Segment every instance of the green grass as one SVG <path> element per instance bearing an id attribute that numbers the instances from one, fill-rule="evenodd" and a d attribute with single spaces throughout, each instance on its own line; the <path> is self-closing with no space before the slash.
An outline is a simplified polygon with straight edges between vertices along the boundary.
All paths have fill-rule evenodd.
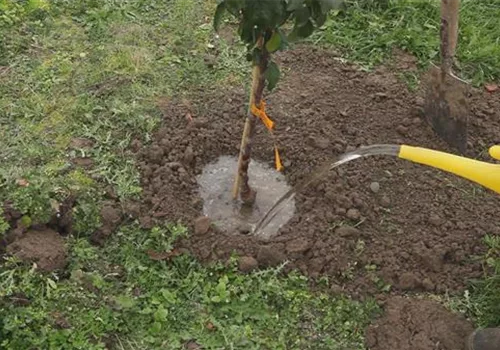
<path id="1" fill-rule="evenodd" d="M 489 327 L 500 327 L 500 239 L 498 236 L 488 235 L 483 239 L 489 250 L 482 259 L 484 270 L 484 275 L 479 279 L 471 281 L 468 289 L 460 296 L 452 296 L 447 298 L 444 302 L 454 311 L 464 314 L 475 322 L 477 326 L 482 328 Z"/>
<path id="2" fill-rule="evenodd" d="M 484 258 L 483 264 L 485 272 L 482 279 L 471 281 L 471 286 L 464 296 L 464 297 L 454 302 L 456 309 L 468 315 L 475 320 L 478 326 L 483 327 L 496 327 L 500 326 L 500 237 L 491 235 L 487 235 L 484 240 L 488 248 L 488 252 Z"/>
<path id="3" fill-rule="evenodd" d="M 400 48 L 414 55 L 423 68 L 431 61 L 438 63 L 439 57 L 439 29 L 440 23 L 439 0 L 395 0 L 371 1 L 347 0 L 346 11 L 339 12 L 328 20 L 322 31 L 315 34 L 312 40 L 318 43 L 331 45 L 340 50 L 349 60 L 357 62 L 369 68 L 382 62 L 390 56 L 394 48 Z M 497 21 L 500 16 L 500 3 L 496 0 L 477 1 L 473 0 L 463 0 L 461 4 L 460 17 L 460 35 L 457 50 L 457 57 L 462 70 L 461 74 L 477 85 L 491 80 L 498 81 L 500 77 L 500 28 Z"/>
<path id="4" fill-rule="evenodd" d="M 0 202 L 10 201 L 25 215 L 24 222 L 46 223 L 54 213 L 54 205 L 71 195 L 76 195 L 74 234 L 67 238 L 70 261 L 67 271 L 57 274 L 42 274 L 10 258 L 0 266 L 0 349 L 99 349 L 109 342 L 117 349 L 177 348 L 191 340 L 211 349 L 362 349 L 364 327 L 378 310 L 373 301 L 358 302 L 321 291 L 311 291 L 305 278 L 297 274 L 282 276 L 279 269 L 244 275 L 236 272 L 235 264 L 203 266 L 190 257 L 181 256 L 171 261 L 153 261 L 145 253 L 147 249 L 169 251 L 176 237 L 187 234 L 181 226 L 171 226 L 144 231 L 132 224 L 122 227 L 103 248 L 92 247 L 86 238 L 100 225 L 99 210 L 108 188 L 113 188 L 121 202 L 141 196 L 139 173 L 128 145 L 137 138 L 147 145 L 162 118 L 157 101 L 166 98 L 178 98 L 193 91 L 214 90 L 220 87 L 244 85 L 249 74 L 244 47 L 231 46 L 215 37 L 211 24 L 214 2 L 186 0 L 0 0 Z M 377 6 L 375 1 L 351 2 L 346 12 L 334 14 L 325 27 L 312 40 L 341 50 L 349 59 L 370 67 L 389 57 L 393 47 L 401 47 L 415 54 L 422 65 L 437 58 L 437 2 L 400 0 Z M 495 21 L 500 15 L 493 1 L 464 1 L 462 36 L 458 55 L 465 75 L 480 83 L 500 77 L 499 29 Z M 462 302 L 468 302 L 467 310 L 483 324 L 498 324 L 498 242 L 489 241 L 491 249 L 487 259 L 490 271 Z M 73 166 L 71 159 L 83 156 L 91 157 L 94 163 L 90 170 Z M 80 149 L 71 146 L 74 138 L 84 138 L 93 142 L 93 147 Z M 0 235 L 9 229 L 0 217 Z M 212 69 L 206 65 L 207 57 L 216 63 Z M 407 76 L 408 81 L 416 86 L 415 76 Z M 19 186 L 18 180 L 28 181 L 29 186 Z"/>
<path id="5" fill-rule="evenodd" d="M 374 301 L 355 302 L 345 297 L 333 297 L 321 292 L 310 292 L 306 278 L 294 274 L 280 278 L 279 269 L 257 272 L 247 275 L 238 274 L 234 261 L 227 268 L 220 265 L 204 267 L 188 256 L 180 256 L 171 261 L 154 261 L 146 255 L 146 250 L 170 251 L 174 238 L 187 234 L 181 227 L 155 228 L 150 231 L 142 231 L 132 225 L 121 229 L 103 249 L 93 247 L 84 239 L 70 238 L 71 256 L 68 278 L 60 275 L 42 275 L 11 260 L 6 263 L 0 276 L 0 297 L 5 297 L 0 313 L 0 347 L 4 349 L 24 349 L 36 347 L 42 349 L 102 349 L 105 342 L 111 342 L 116 349 L 180 349 L 186 342 L 195 341 L 209 349 L 363 349 L 363 329 L 378 310 Z M 11 301 L 13 296 L 30 300 L 30 305 L 16 306 Z"/>
<path id="6" fill-rule="evenodd" d="M 2 0 L 0 8 L 9 8 L 1 18 L 0 65 L 6 67 L 0 78 L 0 153 L 3 163 L 0 173 L 0 200 L 12 200 L 19 209 L 43 223 L 51 216 L 50 207 L 42 204 L 51 200 L 60 201 L 78 188 L 80 193 L 99 192 L 106 186 L 112 186 L 121 200 L 137 197 L 141 191 L 138 172 L 128 150 L 131 140 L 138 138 L 146 144 L 161 118 L 156 102 L 162 97 L 182 94 L 191 89 L 209 89 L 215 84 L 239 84 L 244 75 L 246 63 L 240 57 L 243 53 L 230 48 L 222 41 L 212 44 L 215 37 L 208 16 L 214 6 L 208 2 L 202 6 L 188 0 L 178 0 L 159 5 L 154 1 L 41 1 L 37 10 L 28 10 L 30 2 L 24 7 L 13 2 Z M 95 164 L 90 172 L 75 174 L 70 166 L 70 157 L 90 156 Z M 89 150 L 68 149 L 73 137 L 82 137 L 94 141 L 94 147 Z M 214 55 L 215 50 L 225 59 L 213 69 L 207 69 L 204 59 L 206 55 Z M 15 184 L 19 178 L 27 179 L 30 184 L 29 188 L 21 188 Z M 84 198 L 79 197 L 85 207 L 90 205 Z M 89 232 L 96 228 L 92 226 L 83 230 Z"/>

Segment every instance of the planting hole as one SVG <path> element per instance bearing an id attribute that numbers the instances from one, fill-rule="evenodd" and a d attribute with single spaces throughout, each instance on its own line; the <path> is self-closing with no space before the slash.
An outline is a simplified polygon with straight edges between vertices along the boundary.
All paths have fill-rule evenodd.
<path id="1" fill-rule="evenodd" d="M 267 165 L 252 160 L 249 167 L 250 185 L 258 193 L 253 208 L 242 206 L 240 201 L 235 202 L 232 198 L 232 189 L 237 163 L 237 158 L 222 155 L 216 162 L 208 164 L 203 170 L 202 174 L 197 178 L 201 197 L 204 201 L 203 210 L 205 215 L 211 218 L 216 225 L 221 229 L 228 232 L 234 232 L 242 234 L 248 234 L 252 232 L 253 228 L 266 212 L 271 208 L 275 201 L 285 194 L 290 188 L 283 175 Z M 295 201 L 291 200 L 280 212 L 259 234 L 260 238 L 267 239 L 276 235 L 279 229 L 291 219 L 295 211 Z"/>

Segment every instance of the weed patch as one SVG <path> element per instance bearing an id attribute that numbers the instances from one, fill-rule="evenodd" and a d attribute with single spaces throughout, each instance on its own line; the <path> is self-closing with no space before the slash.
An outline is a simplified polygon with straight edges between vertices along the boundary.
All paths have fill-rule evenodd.
<path id="1" fill-rule="evenodd" d="M 355 302 L 345 297 L 333 297 L 323 293 L 309 291 L 306 278 L 293 274 L 281 277 L 280 269 L 256 272 L 245 276 L 238 272 L 234 260 L 226 268 L 221 265 L 203 267 L 189 256 L 181 256 L 162 261 L 153 260 L 147 253 L 151 251 L 165 252 L 172 250 L 174 239 L 187 233 L 181 226 L 157 227 L 149 231 L 141 230 L 134 226 L 126 226 L 121 229 L 102 250 L 92 247 L 86 239 L 70 238 L 68 243 L 71 248 L 69 271 L 63 275 L 43 275 L 12 260 L 7 261 L 2 269 L 0 286 L 2 303 L 0 335 L 2 348 L 15 349 L 32 347 L 100 349 L 106 344 L 128 349 L 157 348 L 177 349 L 190 342 L 209 348 L 298 348 L 302 349 L 363 348 L 363 329 L 379 309 L 373 301 Z"/>

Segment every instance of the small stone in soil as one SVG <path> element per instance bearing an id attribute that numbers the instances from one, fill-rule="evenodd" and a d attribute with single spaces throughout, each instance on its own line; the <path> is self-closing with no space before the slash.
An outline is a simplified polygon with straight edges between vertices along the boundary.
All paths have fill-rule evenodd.
<path id="1" fill-rule="evenodd" d="M 143 216 L 139 218 L 139 221 L 141 228 L 146 229 L 151 229 L 154 225 L 154 223 L 151 217 L 149 216 Z"/>
<path id="2" fill-rule="evenodd" d="M 324 138 L 319 138 L 319 137 L 315 139 L 314 145 L 318 148 L 322 149 L 326 149 L 330 146 L 330 142 L 328 139 Z"/>
<path id="3" fill-rule="evenodd" d="M 360 219 L 361 215 L 359 211 L 360 210 L 354 209 L 349 209 L 346 214 L 347 218 L 351 220 L 356 220 Z"/>
<path id="4" fill-rule="evenodd" d="M 271 247 L 264 246 L 259 249 L 257 256 L 257 260 L 259 264 L 265 267 L 274 267 L 278 265 L 286 259 L 283 253 L 275 248 Z"/>
<path id="5" fill-rule="evenodd" d="M 242 223 L 238 228 L 238 232 L 245 235 L 250 234 L 252 231 L 252 229 L 250 225 L 245 223 Z"/>
<path id="6" fill-rule="evenodd" d="M 349 226 L 341 226 L 335 230 L 335 235 L 337 235 L 341 237 L 355 237 L 359 236 L 360 232 L 359 230 L 353 227 Z"/>
<path id="7" fill-rule="evenodd" d="M 373 193 L 375 193 L 379 192 L 380 188 L 380 184 L 377 182 L 373 182 L 370 184 L 370 188 Z"/>
<path id="8" fill-rule="evenodd" d="M 336 143 L 338 144 L 335 144 L 333 148 L 335 152 L 340 154 L 343 153 L 344 148 L 342 144 Z"/>
<path id="9" fill-rule="evenodd" d="M 184 163 L 187 165 L 191 165 L 194 159 L 194 152 L 192 147 L 190 146 L 188 146 L 185 151 L 184 154 Z"/>
<path id="10" fill-rule="evenodd" d="M 380 204 L 382 207 L 387 208 L 390 206 L 390 200 L 388 196 L 383 196 L 380 200 Z"/>
<path id="11" fill-rule="evenodd" d="M 241 272 L 250 272 L 258 268 L 258 261 L 254 258 L 250 256 L 247 256 L 239 258 L 238 263 L 238 267 Z"/>
<path id="12" fill-rule="evenodd" d="M 287 244 L 286 248 L 289 253 L 301 253 L 305 252 L 311 248 L 312 246 L 312 242 L 304 238 L 299 238 L 292 241 Z"/>
<path id="13" fill-rule="evenodd" d="M 344 292 L 343 288 L 340 285 L 333 283 L 330 288 L 330 291 L 335 295 L 342 295 Z"/>
<path id="14" fill-rule="evenodd" d="M 194 223 L 194 231 L 196 235 L 203 235 L 207 233 L 210 227 L 211 223 L 211 222 L 210 218 L 206 216 L 202 216 L 197 218 Z"/>
<path id="15" fill-rule="evenodd" d="M 411 122 L 410 118 L 404 118 L 402 121 L 402 125 L 406 127 L 410 126 L 412 122 Z"/>
<path id="16" fill-rule="evenodd" d="M 425 290 L 430 292 L 434 291 L 435 287 L 434 283 L 428 278 L 425 278 L 422 282 L 422 286 L 423 286 Z"/>
<path id="17" fill-rule="evenodd" d="M 419 283 L 418 279 L 414 274 L 409 272 L 404 272 L 399 278 L 399 287 L 403 290 L 412 290 L 418 287 Z"/>
<path id="18" fill-rule="evenodd" d="M 404 136 L 405 135 L 407 134 L 408 130 L 409 129 L 402 125 L 400 125 L 396 127 L 396 131 L 400 134 Z"/>
<path id="19" fill-rule="evenodd" d="M 443 220 L 436 214 L 431 214 L 428 220 L 429 223 L 434 226 L 440 226 L 443 222 Z"/>
<path id="20" fill-rule="evenodd" d="M 335 211 L 335 214 L 340 215 L 345 215 L 346 213 L 346 209 L 345 209 L 341 207 L 337 207 Z"/>

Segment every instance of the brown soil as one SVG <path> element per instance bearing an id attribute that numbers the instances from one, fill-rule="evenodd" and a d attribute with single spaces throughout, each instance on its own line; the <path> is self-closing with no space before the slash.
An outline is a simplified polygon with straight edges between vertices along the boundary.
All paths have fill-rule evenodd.
<path id="1" fill-rule="evenodd" d="M 386 302 L 384 315 L 366 329 L 366 346 L 371 350 L 386 350 L 390 349 L 407 350 L 465 350 L 466 339 L 473 330 L 472 326 L 463 316 L 451 313 L 441 305 L 432 301 L 395 297 Z"/>
<path id="2" fill-rule="evenodd" d="M 113 233 L 123 220 L 123 214 L 121 210 L 115 206 L 114 202 L 109 201 L 102 206 L 100 213 L 102 226 L 98 230 L 91 235 L 91 241 L 96 244 L 102 245 L 107 237 Z"/>
<path id="3" fill-rule="evenodd" d="M 74 165 L 78 167 L 86 168 L 90 168 L 92 167 L 94 163 L 92 159 L 91 158 L 77 157 L 78 158 L 74 158 L 71 160 Z"/>
<path id="4" fill-rule="evenodd" d="M 51 271 L 63 269 L 66 265 L 66 248 L 63 238 L 55 231 L 48 229 L 42 230 L 29 230 L 13 242 L 7 246 L 7 253 L 15 256 L 23 261 L 31 263 L 36 263 L 39 268 L 44 271 Z"/>
<path id="5" fill-rule="evenodd" d="M 387 157 L 375 157 L 347 164 L 297 196 L 297 213 L 276 238 L 266 242 L 234 232 L 222 232 L 212 227 L 208 233 L 193 236 L 185 244 L 201 260 L 226 260 L 233 251 L 242 256 L 256 258 L 260 266 L 277 265 L 288 258 L 288 268 L 296 268 L 313 277 L 326 275 L 353 294 L 375 293 L 384 286 L 391 285 L 393 291 L 427 291 L 440 293 L 461 290 L 469 279 L 481 275 L 481 266 L 472 259 L 485 250 L 481 240 L 486 233 L 499 234 L 500 228 L 496 225 L 500 204 L 499 197 L 471 183 L 440 171 Z M 303 179 L 316 167 L 358 146 L 380 143 L 403 143 L 454 152 L 421 119 L 422 98 L 411 92 L 398 77 L 398 62 L 368 73 L 338 62 L 327 51 L 300 48 L 279 57 L 285 74 L 278 89 L 267 98 L 269 114 L 277 123 L 276 133 L 286 168 L 285 174 L 292 185 Z M 225 93 L 204 91 L 187 103 L 163 103 L 164 123 L 151 145 L 140 150 L 138 154 L 145 196 L 140 221 L 146 228 L 158 220 L 175 220 L 193 226 L 194 220 L 201 215 L 202 202 L 198 196 L 195 176 L 200 173 L 204 165 L 222 155 L 237 155 L 245 110 L 246 96 L 240 88 Z M 495 95 L 474 89 L 469 101 L 472 106 L 468 156 L 489 160 L 485 152 L 488 146 L 500 141 L 500 99 Z M 273 164 L 273 146 L 267 131 L 262 126 L 255 136 L 254 157 Z M 406 70 L 413 68 L 411 62 L 404 60 Z M 347 225 L 356 225 L 356 229 L 346 230 Z"/>
<path id="6" fill-rule="evenodd" d="M 75 149 L 87 149 L 93 147 L 94 143 L 92 140 L 84 138 L 80 138 L 76 137 L 78 138 L 73 138 L 70 142 L 69 147 Z"/>

